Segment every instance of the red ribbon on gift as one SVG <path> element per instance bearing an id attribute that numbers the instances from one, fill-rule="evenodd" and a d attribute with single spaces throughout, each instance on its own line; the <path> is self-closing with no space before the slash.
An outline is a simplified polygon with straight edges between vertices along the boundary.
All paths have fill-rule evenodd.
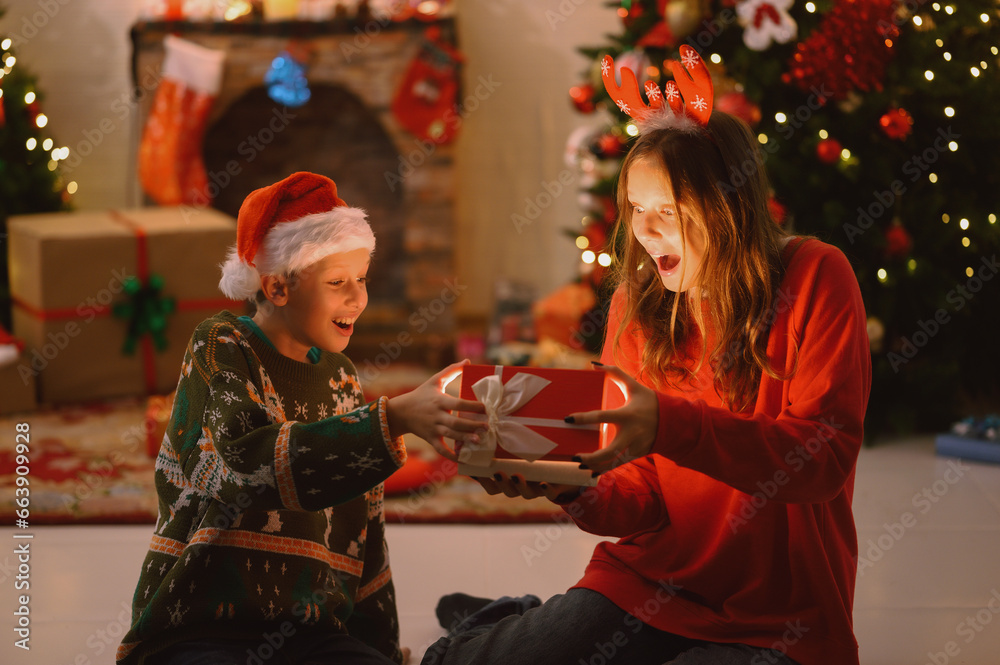
<path id="1" fill-rule="evenodd" d="M 109 214 L 112 220 L 128 228 L 136 236 L 137 258 L 137 276 L 143 284 L 147 283 L 150 273 L 147 240 L 147 233 L 143 227 L 116 210 L 110 210 Z M 14 296 L 12 300 L 13 304 L 22 309 L 35 318 L 44 321 L 73 319 L 82 316 L 79 312 L 80 307 L 74 308 L 58 308 L 42 310 Z M 156 376 L 155 357 L 156 353 L 150 335 L 143 335 L 142 348 L 144 380 L 147 392 L 151 394 L 156 392 Z M 241 305 L 241 302 L 221 297 L 219 298 L 183 301 L 176 304 L 176 311 L 186 311 L 210 308 L 222 309 Z M 112 312 L 112 305 L 88 306 L 88 311 L 96 316 L 109 316 Z"/>

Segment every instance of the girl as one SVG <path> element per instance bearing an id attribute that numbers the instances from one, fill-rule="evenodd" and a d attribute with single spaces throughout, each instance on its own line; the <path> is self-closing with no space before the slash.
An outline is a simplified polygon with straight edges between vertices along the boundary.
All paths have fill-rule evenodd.
<path id="1" fill-rule="evenodd" d="M 754 134 L 742 121 L 719 112 L 642 112 L 641 134 L 623 163 L 618 186 L 619 224 L 627 239 L 617 261 L 618 286 L 612 300 L 603 354 L 604 370 L 627 382 L 632 398 L 621 409 L 569 414 L 571 423 L 614 423 L 618 434 L 606 449 L 581 457 L 581 465 L 601 474 L 598 486 L 589 489 L 529 483 L 518 477 L 482 481 L 488 492 L 530 498 L 542 496 L 559 503 L 585 531 L 621 539 L 599 543 L 579 584 L 541 605 L 530 597 L 497 601 L 471 616 L 428 651 L 423 663 L 624 663 L 639 665 L 711 663 L 858 664 L 852 621 L 857 546 L 851 504 L 871 375 L 864 309 L 854 272 L 842 252 L 818 240 L 787 237 L 771 219 L 767 208 L 768 186 Z M 695 83 L 674 67 L 686 103 L 705 95 L 703 64 L 680 48 Z M 612 65 L 608 89 L 621 107 L 627 95 L 615 84 Z M 445 597 L 461 607 L 463 597 Z"/>

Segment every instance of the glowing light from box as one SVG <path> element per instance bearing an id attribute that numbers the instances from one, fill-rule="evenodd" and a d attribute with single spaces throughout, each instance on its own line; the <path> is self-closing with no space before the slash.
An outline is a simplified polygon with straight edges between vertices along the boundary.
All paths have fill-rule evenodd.
<path id="1" fill-rule="evenodd" d="M 598 264 L 604 267 L 610 266 L 611 262 L 611 256 L 606 253 L 601 253 L 597 258 Z"/>
<path id="2" fill-rule="evenodd" d="M 960 228 L 963 230 L 967 230 L 969 227 L 969 220 L 966 218 L 962 218 L 959 223 Z"/>
<path id="3" fill-rule="evenodd" d="M 0 41 L 0 49 L 5 50 L 9 49 L 13 41 L 9 38 L 5 38 L 1 43 Z"/>
<path id="4" fill-rule="evenodd" d="M 51 150 L 54 144 L 53 140 L 50 138 L 48 138 L 43 141 L 42 145 L 42 149 L 46 151 Z"/>
<path id="5" fill-rule="evenodd" d="M 78 188 L 78 185 L 76 181 L 72 181 L 67 185 L 66 189 L 69 194 L 75 194 Z"/>
<path id="6" fill-rule="evenodd" d="M 36 96 L 34 92 L 26 92 L 24 100 L 26 104 L 30 104 L 34 102 L 36 98 Z"/>
<path id="7" fill-rule="evenodd" d="M 33 150 L 36 148 L 37 144 L 37 140 L 34 137 L 30 138 L 26 141 L 26 146 L 27 150 Z"/>
<path id="8" fill-rule="evenodd" d="M 880 268 L 877 272 L 877 276 L 879 280 L 879 281 L 884 282 L 886 281 L 888 276 L 886 270 L 882 268 Z"/>
<path id="9" fill-rule="evenodd" d="M 40 113 L 36 118 L 36 123 L 37 127 L 42 128 L 46 126 L 48 121 L 47 116 Z"/>
<path id="10" fill-rule="evenodd" d="M 582 253 L 581 258 L 583 262 L 587 264 L 591 264 L 595 262 L 596 258 L 596 254 L 591 250 L 587 250 Z"/>

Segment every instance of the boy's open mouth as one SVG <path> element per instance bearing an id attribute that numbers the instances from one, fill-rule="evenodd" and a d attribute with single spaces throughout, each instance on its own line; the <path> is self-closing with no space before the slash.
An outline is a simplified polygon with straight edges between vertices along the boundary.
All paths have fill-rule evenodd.
<path id="1" fill-rule="evenodd" d="M 333 323 L 343 330 L 349 330 L 352 326 L 355 320 L 354 318 L 339 318 L 333 320 Z"/>

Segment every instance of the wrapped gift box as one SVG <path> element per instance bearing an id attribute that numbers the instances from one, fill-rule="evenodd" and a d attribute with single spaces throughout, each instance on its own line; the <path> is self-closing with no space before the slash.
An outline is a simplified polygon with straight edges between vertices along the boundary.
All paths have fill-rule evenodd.
<path id="1" fill-rule="evenodd" d="M 468 414 L 464 416 L 493 422 L 479 446 L 462 445 L 459 451 L 459 473 L 472 476 L 491 476 L 497 473 L 520 474 L 527 480 L 582 485 L 595 485 L 591 470 L 580 470 L 572 456 L 593 452 L 604 446 L 613 435 L 613 427 L 606 425 L 577 425 L 565 423 L 563 419 L 568 414 L 595 410 L 615 408 L 625 403 L 624 389 L 603 371 L 479 365 L 468 365 L 463 368 L 459 393 L 462 398 L 480 401 L 487 405 L 487 415 Z"/>
<path id="2" fill-rule="evenodd" d="M 27 343 L 24 361 L 37 378 L 40 401 L 50 403 L 82 401 L 122 395 L 170 392 L 176 385 L 187 342 L 197 323 L 225 308 L 241 314 L 243 304 L 225 299 L 218 290 L 219 267 L 235 237 L 235 220 L 212 209 L 176 207 L 47 214 L 13 217 L 8 222 L 14 333 Z M 147 285 L 162 277 L 160 295 L 173 300 L 172 312 L 166 315 L 166 326 L 158 340 L 148 334 L 130 334 L 130 320 L 114 312 L 114 306 L 131 302 L 125 287 L 132 280 Z M 136 342 L 131 354 L 124 349 L 128 338 Z M 156 342 L 165 342 L 165 347 L 158 350 Z"/>
<path id="3" fill-rule="evenodd" d="M 34 375 L 30 372 L 19 372 L 19 365 L 25 361 L 23 354 L 19 362 L 0 363 L 0 415 L 27 412 L 36 409 L 36 381 Z"/>

